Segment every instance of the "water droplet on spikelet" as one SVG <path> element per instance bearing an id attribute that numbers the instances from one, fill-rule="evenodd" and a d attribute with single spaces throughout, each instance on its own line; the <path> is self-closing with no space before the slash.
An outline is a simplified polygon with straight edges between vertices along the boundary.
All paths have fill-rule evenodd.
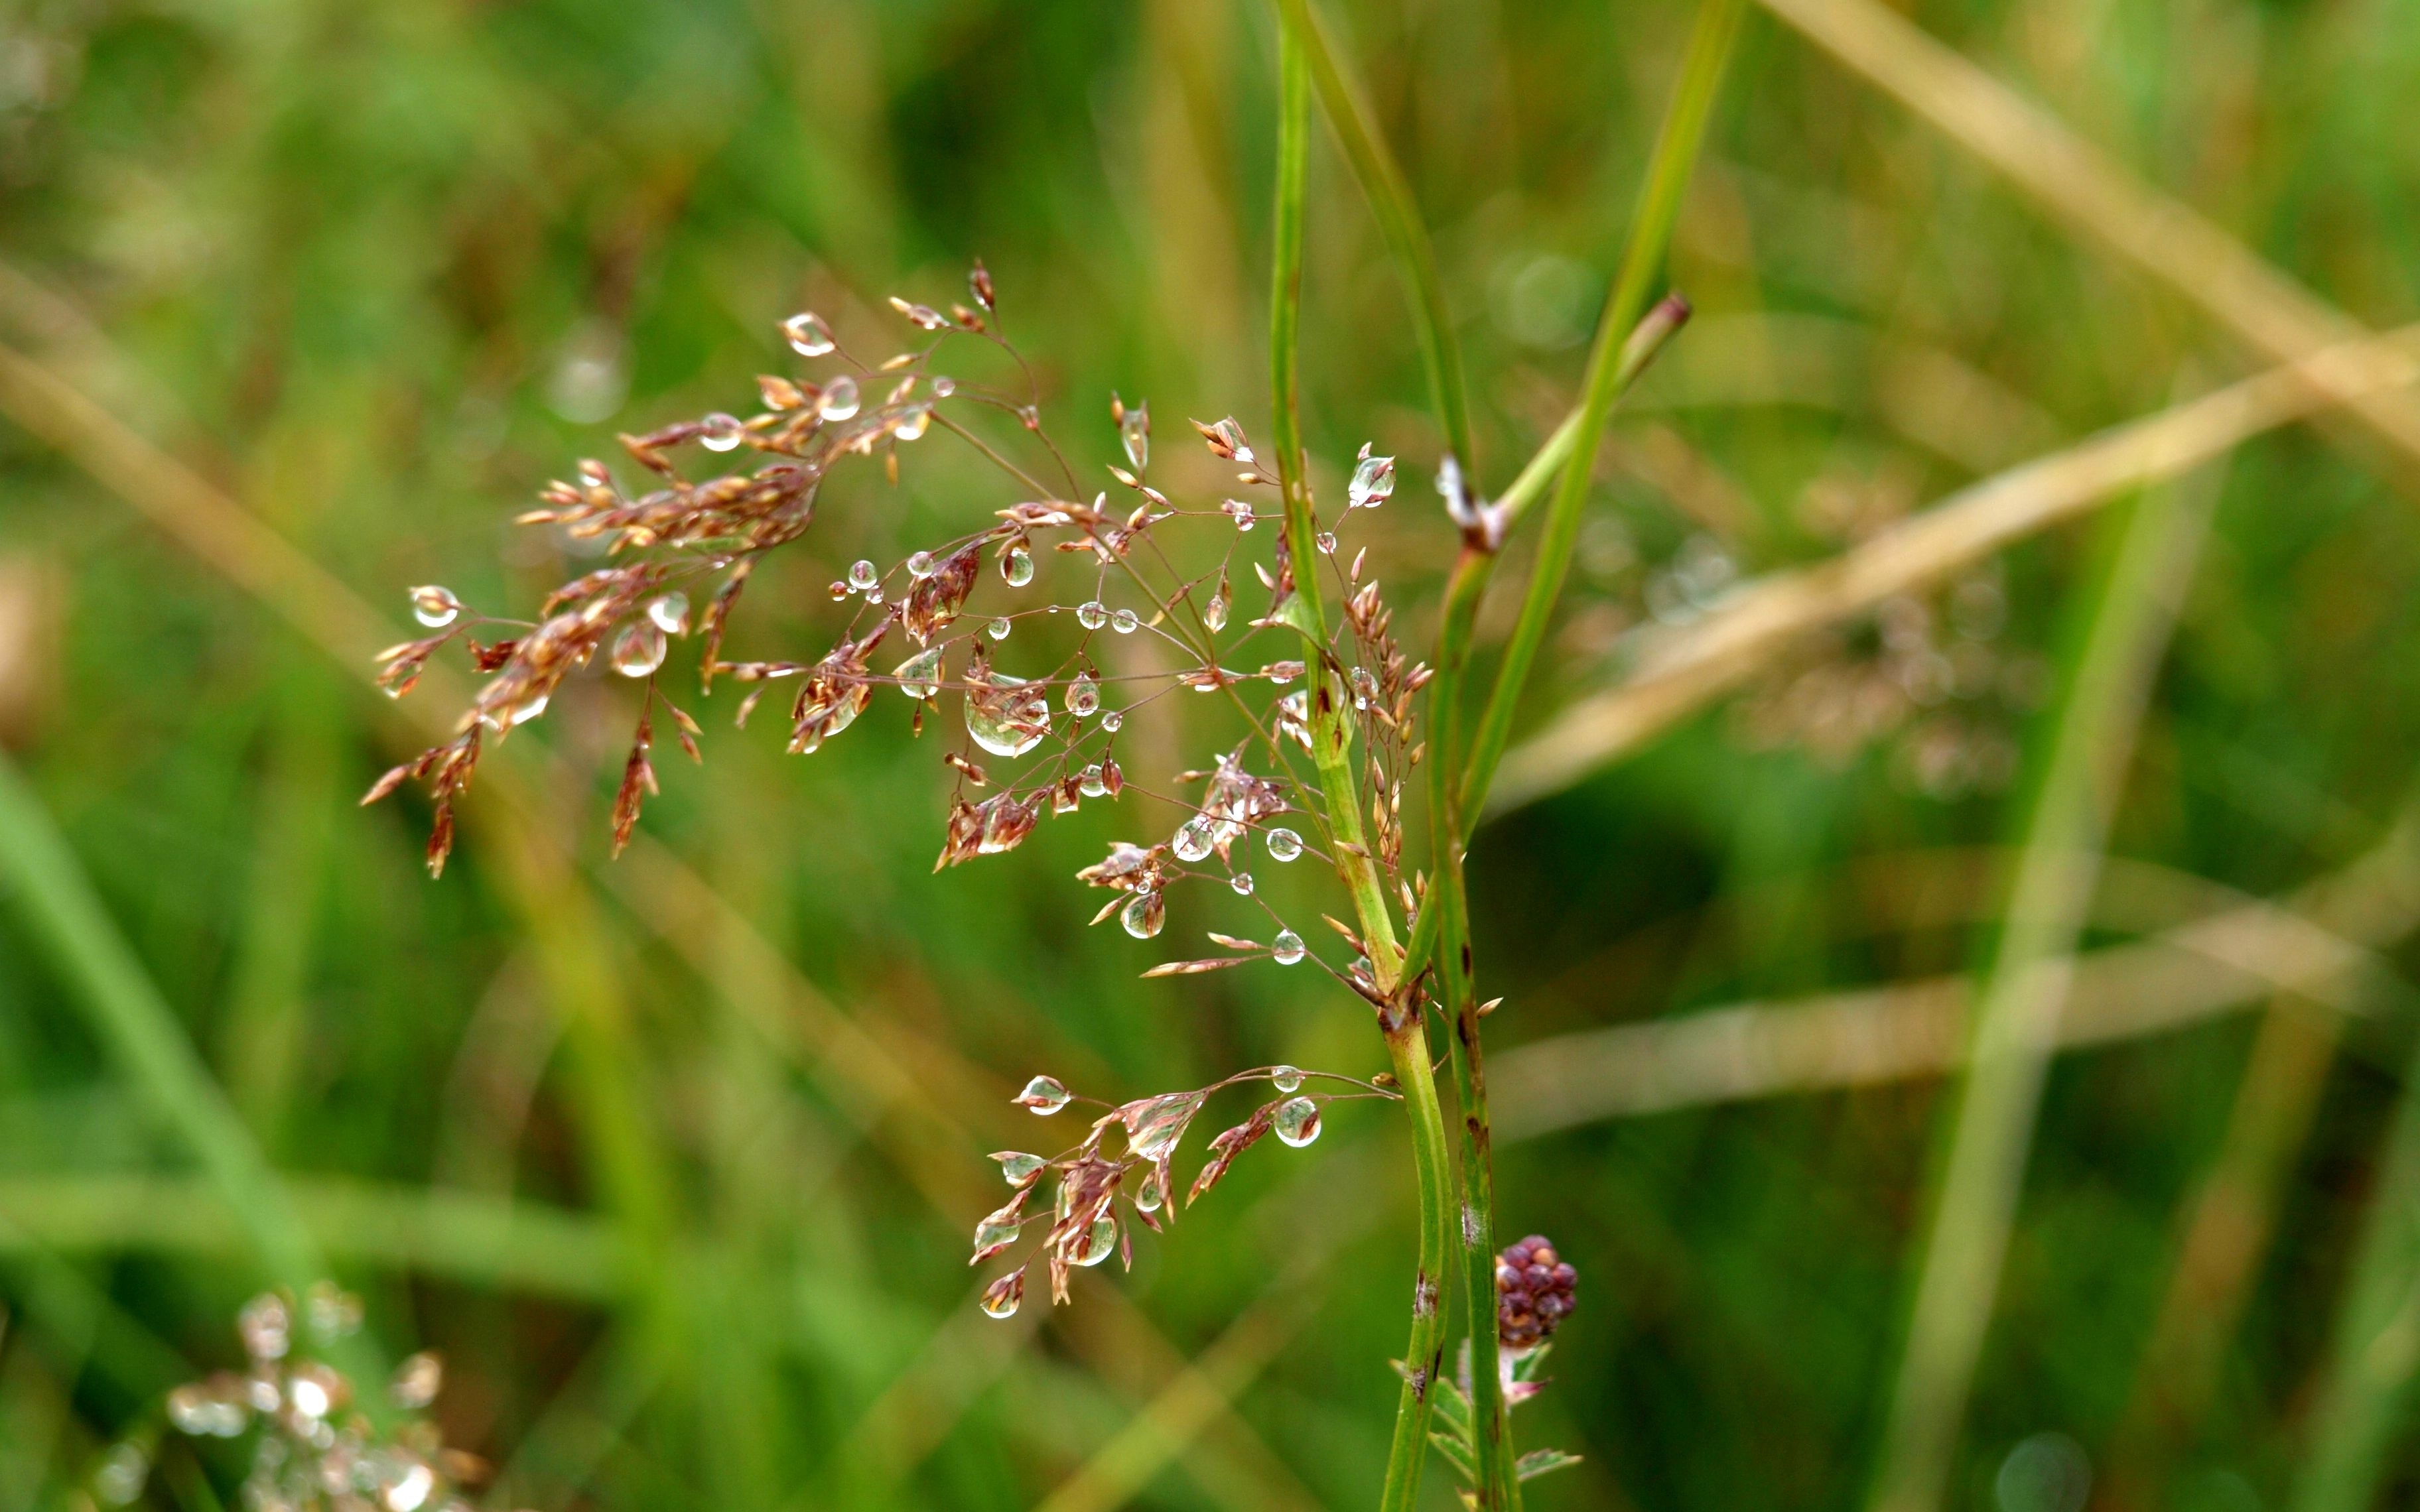
<path id="1" fill-rule="evenodd" d="M 1062 1110 L 1071 1100 L 1071 1095 L 1065 1087 L 1055 1078 L 1046 1075 L 1035 1075 L 1013 1102 L 1029 1108 L 1039 1116 L 1048 1116 Z"/>
<path id="2" fill-rule="evenodd" d="M 1389 456 L 1368 455 L 1366 446 L 1348 486 L 1348 508 L 1377 508 L 1392 495 L 1395 480 L 1394 459 Z"/>
<path id="3" fill-rule="evenodd" d="M 1318 1106 L 1311 1099 L 1296 1097 L 1280 1105 L 1273 1119 L 1274 1131 L 1282 1142 L 1293 1148 L 1302 1148 L 1315 1141 L 1321 1133 L 1322 1123 Z"/>
<path id="4" fill-rule="evenodd" d="M 698 440 L 708 450 L 720 453 L 732 451 L 739 445 L 745 430 L 737 418 L 726 413 L 717 412 L 708 415 L 702 421 Z"/>
<path id="5" fill-rule="evenodd" d="M 939 690 L 944 645 L 936 645 L 900 663 L 893 673 L 903 693 L 911 698 L 921 700 L 931 700 Z"/>
<path id="6" fill-rule="evenodd" d="M 989 638 L 995 641 L 1004 640 L 1010 635 L 1012 627 L 1011 621 L 1005 615 L 993 618 L 986 628 Z"/>
<path id="7" fill-rule="evenodd" d="M 451 590 L 440 585 L 424 585 L 411 590 L 410 596 L 414 617 L 421 625 L 432 628 L 442 628 L 451 624 L 461 612 L 464 605 Z"/>
<path id="8" fill-rule="evenodd" d="M 1272 944 L 1272 957 L 1279 964 L 1289 965 L 1299 963 L 1307 953 L 1305 943 L 1297 933 L 1289 929 L 1279 932 Z"/>
<path id="9" fill-rule="evenodd" d="M 783 332 L 793 349 L 802 356 L 814 357 L 824 355 L 833 350 L 836 344 L 830 329 L 821 316 L 812 312 L 800 312 L 783 321 Z"/>
<path id="10" fill-rule="evenodd" d="M 1079 790 L 1084 796 L 1096 798 L 1105 795 L 1107 790 L 1105 777 L 1102 766 L 1096 763 L 1084 767 L 1079 778 Z"/>
<path id="11" fill-rule="evenodd" d="M 667 642 L 663 630 L 649 619 L 628 625 L 615 640 L 611 654 L 611 662 L 614 671 L 624 676 L 637 679 L 650 676 L 660 667 L 666 656 Z"/>
<path id="12" fill-rule="evenodd" d="M 1034 575 L 1034 564 L 1032 551 L 1027 542 L 1020 538 L 1012 542 L 1001 559 L 1001 571 L 1003 580 L 1011 587 L 1022 587 L 1031 582 Z"/>
<path id="13" fill-rule="evenodd" d="M 1173 837 L 1172 849 L 1178 859 L 1189 863 L 1203 860 L 1213 848 L 1212 825 L 1206 818 L 1197 815 L 1182 824 Z"/>
<path id="14" fill-rule="evenodd" d="M 1147 470 L 1149 457 L 1149 436 L 1150 426 L 1148 404 L 1144 402 L 1125 409 L 1120 419 L 1120 436 L 1123 448 L 1131 467 L 1139 473 Z"/>
<path id="15" fill-rule="evenodd" d="M 1117 634 L 1133 634 L 1140 625 L 1139 617 L 1132 609 L 1121 608 L 1111 616 L 1110 626 Z"/>
<path id="16" fill-rule="evenodd" d="M 1096 712 L 1099 706 L 1098 684 L 1089 672 L 1081 672 L 1068 684 L 1064 695 L 1064 704 L 1069 712 L 1078 717 L 1086 717 Z"/>
<path id="17" fill-rule="evenodd" d="M 1297 1068 L 1288 1065 L 1280 1065 L 1272 1069 L 1270 1080 L 1278 1091 L 1289 1094 L 1298 1090 L 1304 1083 L 1305 1073 Z"/>
<path id="18" fill-rule="evenodd" d="M 1221 508 L 1234 522 L 1239 532 L 1248 532 L 1253 528 L 1255 521 L 1252 506 L 1244 501 L 1229 499 L 1222 503 Z"/>
<path id="19" fill-rule="evenodd" d="M 1254 879 L 1249 872 L 1240 872 L 1233 874 L 1231 880 L 1231 886 L 1233 891 L 1240 896 L 1250 896 L 1255 888 Z"/>
<path id="20" fill-rule="evenodd" d="M 834 378 L 824 390 L 818 404 L 818 415 L 827 422 L 845 421 L 858 413 L 861 404 L 858 385 L 853 378 L 843 376 Z"/>
<path id="21" fill-rule="evenodd" d="M 1290 828 L 1280 826 L 1269 829 L 1264 836 L 1264 845 L 1271 858 L 1281 863 L 1291 862 L 1302 853 L 1303 842 L 1299 834 Z"/>
<path id="22" fill-rule="evenodd" d="M 681 635 L 687 632 L 690 603 L 687 594 L 675 591 L 660 595 L 648 604 L 646 612 L 649 618 L 667 635 Z"/>
<path id="23" fill-rule="evenodd" d="M 1073 1257 L 1075 1264 L 1086 1267 L 1096 1266 L 1109 1258 L 1117 1248 L 1117 1225 L 1115 1219 L 1106 1215 L 1096 1220 L 1078 1251 Z"/>
<path id="24" fill-rule="evenodd" d="M 1232 586 L 1226 572 L 1222 569 L 1218 582 L 1203 610 L 1204 624 L 1213 634 L 1223 631 L 1227 624 L 1233 598 Z"/>
<path id="25" fill-rule="evenodd" d="M 910 554 L 907 560 L 906 566 L 911 578 L 920 580 L 931 577 L 934 571 L 934 559 L 929 551 L 919 550 Z"/>
<path id="26" fill-rule="evenodd" d="M 1324 554 L 1333 555 L 1338 547 L 1337 537 L 1333 532 L 1319 532 L 1315 537 L 1314 543 L 1318 550 Z"/>
<path id="27" fill-rule="evenodd" d="M 874 589 L 879 581 L 879 575 L 875 563 L 868 560 L 861 559 L 851 565 L 848 574 L 848 585 L 856 591 L 861 593 Z"/>
<path id="28" fill-rule="evenodd" d="M 980 1306 L 986 1315 L 996 1319 L 1005 1319 L 1015 1315 L 1021 1303 L 1024 1285 L 1024 1270 L 1020 1268 L 990 1283 L 981 1297 Z"/>
<path id="29" fill-rule="evenodd" d="M 1147 1213 L 1157 1211 L 1164 1204 L 1165 1195 L 1157 1167 L 1146 1171 L 1134 1196 L 1135 1205 L 1139 1211 Z"/>
<path id="30" fill-rule="evenodd" d="M 1046 690 L 1006 674 L 990 673 L 984 684 L 969 686 L 965 702 L 965 721 L 970 733 L 983 748 L 998 756 L 1017 757 L 1035 748 L 1048 732 L 1051 715 Z"/>
<path id="31" fill-rule="evenodd" d="M 1124 717 L 1123 711 L 1112 709 L 1102 715 L 1101 727 L 1107 733 L 1114 733 L 1123 728 Z"/>
<path id="32" fill-rule="evenodd" d="M 1150 939 L 1161 932 L 1165 916 L 1165 899 L 1156 891 L 1146 893 L 1139 892 L 1126 903 L 1121 914 L 1121 924 L 1128 934 L 1139 939 Z"/>
<path id="33" fill-rule="evenodd" d="M 926 402 L 908 406 L 899 416 L 893 425 L 893 433 L 899 440 L 913 442 L 920 439 L 928 430 L 933 409 Z"/>
<path id="34" fill-rule="evenodd" d="M 1076 612 L 1079 624 L 1087 630 L 1097 630 L 1108 623 L 1109 615 L 1105 605 L 1095 599 L 1086 601 L 1078 606 Z"/>
<path id="35" fill-rule="evenodd" d="M 1001 1165 L 1004 1179 L 1012 1187 L 1022 1186 L 1047 1165 L 1047 1162 L 1041 1156 L 1025 1152 L 1008 1151 L 991 1156 Z"/>

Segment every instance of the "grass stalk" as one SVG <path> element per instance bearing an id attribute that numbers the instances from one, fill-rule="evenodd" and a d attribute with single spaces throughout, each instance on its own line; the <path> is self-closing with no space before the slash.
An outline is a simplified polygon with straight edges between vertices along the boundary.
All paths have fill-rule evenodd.
<path id="1" fill-rule="evenodd" d="M 2381 1165 L 2310 1420 L 2314 1432 L 2292 1494 L 2292 1512 L 2358 1512 L 2376 1504 L 2388 1451 L 2408 1421 L 2412 1384 L 2420 1358 L 2420 1057 L 2415 1057 L 2389 1133 Z"/>
<path id="2" fill-rule="evenodd" d="M 2004 926 L 1980 1001 L 1967 1076 L 1958 1105 L 1870 1504 L 1877 1512 L 1931 1512 L 1942 1504 L 1970 1389 L 2004 1262 L 2040 1099 L 2072 973 L 2072 955 L 2098 877 L 2107 831 L 2118 802 L 2140 719 L 2206 529 L 2215 486 L 2179 486 L 2148 492 L 2128 522 L 2074 670 L 2035 800 Z"/>
<path id="3" fill-rule="evenodd" d="M 1379 1020 L 1411 1124 L 1419 1208 L 1419 1251 L 1405 1371 L 1380 1506 L 1389 1512 L 1413 1506 L 1424 1461 L 1433 1385 L 1443 1356 L 1441 1290 L 1447 1274 L 1451 1177 L 1423 1017 L 1401 972 L 1402 953 L 1362 829 L 1357 780 L 1349 762 L 1351 730 L 1344 717 L 1341 681 L 1327 644 L 1327 621 L 1315 567 L 1317 525 L 1305 471 L 1299 415 L 1297 366 L 1303 211 L 1310 123 L 1311 69 L 1305 35 L 1308 13 L 1291 10 L 1280 32 L 1280 113 L 1271 331 L 1272 399 L 1288 548 L 1301 609 L 1311 683 L 1313 746 L 1340 871 L 1350 889 L 1383 1006 Z"/>
<path id="4" fill-rule="evenodd" d="M 1519 696 L 1544 640 L 1551 613 L 1567 576 L 1610 408 L 1623 388 L 1624 354 L 1661 271 L 1673 226 L 1703 140 L 1705 127 L 1745 8 L 1745 0 L 1703 0 L 1684 54 L 1679 80 L 1659 133 L 1625 253 L 1595 335 L 1571 450 L 1550 503 L 1537 562 L 1478 729 L 1462 783 L 1462 805 L 1478 811 L 1508 739 Z"/>

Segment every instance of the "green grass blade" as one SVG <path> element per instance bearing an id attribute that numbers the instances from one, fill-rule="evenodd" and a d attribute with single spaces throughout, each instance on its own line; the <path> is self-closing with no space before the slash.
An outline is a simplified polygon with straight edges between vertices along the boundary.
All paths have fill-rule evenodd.
<path id="1" fill-rule="evenodd" d="M 1998 1286 L 2066 991 L 2068 967 L 2098 875 L 2108 828 L 2119 800 L 2141 717 L 2204 537 L 2216 487 L 2205 482 L 2152 491 L 2137 506 L 2127 526 L 2077 662 L 2033 807 L 2002 933 L 1978 1009 L 1970 1067 L 1958 1104 L 1870 1505 L 1878 1512 L 1934 1512 L 1946 1496 L 1967 1398 Z"/>

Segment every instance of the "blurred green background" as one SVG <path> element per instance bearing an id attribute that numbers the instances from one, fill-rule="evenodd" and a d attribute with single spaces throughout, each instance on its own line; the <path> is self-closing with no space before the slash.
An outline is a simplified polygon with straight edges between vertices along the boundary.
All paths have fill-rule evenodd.
<path id="1" fill-rule="evenodd" d="M 38 805 L 12 808 L 0 938 L 0 1509 L 78 1504 L 107 1448 L 177 1381 L 238 1362 L 233 1314 L 267 1279 L 147 1083 L 98 1028 L 88 975 L 41 916 L 87 887 L 118 940 L 293 1193 L 386 1355 L 442 1350 L 447 1439 L 498 1466 L 492 1506 L 1249 1508 L 1365 1504 L 1383 1467 L 1413 1236 L 1408 1168 L 1392 1119 L 1345 1104 L 1311 1150 L 1259 1149 L 1171 1235 L 1004 1326 L 975 1313 L 964 1239 L 1001 1191 L 985 1153 L 1032 1137 L 1007 1096 L 1037 1070 L 1122 1099 L 1279 1059 L 1369 1074 L 1384 1063 L 1362 1010 L 1326 982 L 1269 970 L 1142 983 L 1154 949 L 1096 930 L 1072 872 L 1118 832 L 1114 812 L 1047 825 L 1020 852 L 932 877 L 944 775 L 889 706 L 812 760 L 708 717 L 705 767 L 669 760 L 638 851 L 608 865 L 604 824 L 630 700 L 590 676 L 473 796 L 453 869 L 427 880 L 419 799 L 353 805 L 453 694 L 378 697 L 361 651 L 403 635 L 405 585 L 434 580 L 511 614 L 579 566 L 507 519 L 612 435 L 750 401 L 754 372 L 789 370 L 774 323 L 807 306 L 881 350 L 889 293 L 946 304 L 981 255 L 1063 438 L 1090 467 L 1114 455 L 1109 392 L 1149 398 L 1170 453 L 1185 415 L 1263 423 L 1275 29 L 1265 6 L 1221 1 L 12 2 L 0 27 L 0 733 Z M 1765 14 L 1750 14 L 1671 262 L 1701 315 L 1616 432 L 1530 719 L 1616 676 L 1640 628 L 1685 629 L 1739 579 L 1826 556 L 1954 487 L 2261 365 L 2176 290 L 2113 258 Z M 2066 526 L 1795 650 L 1746 692 L 1482 832 L 1472 857 L 1478 946 L 1498 1052 L 1669 1014 L 1957 977 L 1982 962 L 2065 676 L 2120 517 Z M 2404 903 L 2330 1008 L 2243 990 L 2188 1025 L 2063 1056 L 2053 1072 L 1950 1499 L 1955 1506 L 2074 1512 L 2079 1456 L 2103 1503 L 2242 1512 L 2287 1503 L 2364 1212 L 2414 1196 L 2380 1176 L 2412 1031 Z M 1682 1072 L 1677 1105 L 1619 1118 L 1502 1099 L 1498 1235 L 1546 1231 L 1581 1269 L 1580 1308 L 1518 1433 L 1588 1457 L 1531 1492 L 1536 1507 L 1848 1507 L 1864 1493 L 1887 1401 L 1945 1098 L 1936 1078 L 1718 1101 Z M 2408 456 L 2336 429 L 2279 431 L 2180 486 L 2216 490 L 2214 524 L 2140 729 L 2085 944 L 2107 948 L 2338 872 L 2388 837 L 2420 746 L 2420 531 Z M 2387 0 L 1923 0 L 1912 17 L 2373 328 L 2413 317 L 2420 13 Z M 1469 357 L 1485 486 L 1499 489 L 1568 404 L 1691 13 L 1678 3 L 1350 3 L 1331 15 L 1432 225 Z M 1368 211 L 1324 131 L 1314 147 L 1303 359 L 1311 441 L 1329 487 L 1365 438 L 1405 460 L 1373 553 L 1417 645 L 1452 539 L 1426 486 L 1438 447 L 1403 303 Z M 747 633 L 775 654 L 820 654 L 827 579 L 1005 501 L 929 442 L 894 495 L 868 470 L 838 490 Z M 2213 1178 L 2248 1205 L 2233 1276 L 2182 1309 L 2184 1365 L 2145 1383 Z M 204 1508 L 213 1483 L 171 1450 L 146 1498 Z M 2175 952 L 2112 990 L 2159 1004 Z M 2420 1496 L 2420 1456 L 2397 1439 L 2392 1496 Z"/>

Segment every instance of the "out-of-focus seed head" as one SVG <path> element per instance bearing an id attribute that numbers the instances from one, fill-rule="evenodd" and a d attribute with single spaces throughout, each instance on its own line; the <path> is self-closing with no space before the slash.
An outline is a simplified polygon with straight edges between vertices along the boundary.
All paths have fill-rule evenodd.
<path id="1" fill-rule="evenodd" d="M 1496 1264 L 1499 1342 L 1510 1350 L 1528 1350 L 1544 1343 L 1575 1306 L 1576 1272 L 1543 1235 L 1532 1235 L 1501 1250 Z"/>

